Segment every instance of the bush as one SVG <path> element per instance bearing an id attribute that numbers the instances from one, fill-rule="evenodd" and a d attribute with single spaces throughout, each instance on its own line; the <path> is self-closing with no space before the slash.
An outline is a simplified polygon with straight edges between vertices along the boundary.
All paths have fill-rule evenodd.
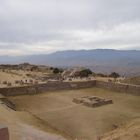
<path id="1" fill-rule="evenodd" d="M 56 74 L 60 73 L 60 70 L 58 68 L 54 68 L 53 73 Z"/>
<path id="2" fill-rule="evenodd" d="M 12 83 L 8 82 L 7 85 L 8 86 L 12 86 Z"/>
<path id="3" fill-rule="evenodd" d="M 15 84 L 19 84 L 21 82 L 19 80 L 15 80 Z"/>
<path id="4" fill-rule="evenodd" d="M 50 70 L 54 70 L 54 68 L 52 67 L 50 67 Z"/>
<path id="5" fill-rule="evenodd" d="M 8 82 L 7 81 L 3 81 L 3 84 L 6 85 L 7 85 Z"/>
<path id="6" fill-rule="evenodd" d="M 80 74 L 80 77 L 87 77 L 92 74 L 92 71 L 89 69 L 83 69 L 85 70 L 81 70 L 79 74 Z"/>
<path id="7" fill-rule="evenodd" d="M 113 78 L 117 78 L 121 76 L 117 73 L 115 72 L 112 72 L 109 76 Z"/>

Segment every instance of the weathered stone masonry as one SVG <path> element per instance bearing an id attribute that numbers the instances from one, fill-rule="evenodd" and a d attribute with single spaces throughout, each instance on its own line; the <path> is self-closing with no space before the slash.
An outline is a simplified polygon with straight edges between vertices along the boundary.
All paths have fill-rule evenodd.
<path id="1" fill-rule="evenodd" d="M 95 87 L 94 86 L 96 85 L 96 81 L 85 81 L 83 82 L 49 82 L 45 84 L 41 84 L 28 86 L 18 87 L 0 88 L 0 93 L 4 95 L 5 96 L 12 96 L 19 95 L 34 94 L 40 93 L 48 91 L 64 90 L 76 89 L 87 88 Z"/>
<path id="2" fill-rule="evenodd" d="M 140 95 L 140 86 L 132 85 L 123 84 L 107 82 L 97 81 L 93 80 L 95 81 L 90 81 L 72 82 L 50 82 L 43 84 L 32 85 L 30 86 L 16 87 L 0 88 L 0 94 L 3 94 L 5 96 L 25 95 L 41 93 L 48 91 L 65 90 L 77 89 L 86 88 L 90 88 L 95 87 L 108 89 L 114 91 L 125 93 L 129 93 L 135 95 Z"/>
<path id="3" fill-rule="evenodd" d="M 129 93 L 135 95 L 140 95 L 140 86 L 136 85 L 123 84 L 119 83 L 104 82 L 102 81 L 96 81 L 96 87 L 101 88 L 109 89 L 109 90 L 125 93 Z"/>

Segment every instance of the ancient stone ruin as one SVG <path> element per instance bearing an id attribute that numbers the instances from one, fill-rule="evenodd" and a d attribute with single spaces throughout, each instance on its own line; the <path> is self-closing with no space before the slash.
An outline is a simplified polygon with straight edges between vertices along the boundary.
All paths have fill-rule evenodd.
<path id="1" fill-rule="evenodd" d="M 0 95 L 0 104 L 7 108 L 7 109 L 11 109 L 15 111 L 16 111 L 16 107 L 15 104 L 14 104 L 10 101 L 4 96 L 1 94 Z M 0 138 L 0 140 L 1 140 L 1 139 Z"/>
<path id="2" fill-rule="evenodd" d="M 110 99 L 105 99 L 93 96 L 83 96 L 85 97 L 73 98 L 73 102 L 77 104 L 82 104 L 89 107 L 97 107 L 109 104 L 112 104 L 114 102 Z"/>

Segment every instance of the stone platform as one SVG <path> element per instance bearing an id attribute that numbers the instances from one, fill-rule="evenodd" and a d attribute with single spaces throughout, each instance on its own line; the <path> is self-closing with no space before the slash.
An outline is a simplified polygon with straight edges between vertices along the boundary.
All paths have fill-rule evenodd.
<path id="1" fill-rule="evenodd" d="M 104 105 L 111 104 L 114 102 L 110 99 L 105 99 L 93 96 L 83 96 L 85 97 L 73 98 L 73 102 L 77 104 L 82 104 L 86 106 L 93 107 L 103 106 Z"/>

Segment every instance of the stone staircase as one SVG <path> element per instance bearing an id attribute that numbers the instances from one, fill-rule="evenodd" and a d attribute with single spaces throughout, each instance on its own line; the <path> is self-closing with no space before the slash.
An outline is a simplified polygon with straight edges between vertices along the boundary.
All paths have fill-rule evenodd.
<path id="1" fill-rule="evenodd" d="M 1 104 L 7 108 L 11 110 L 17 111 L 16 110 L 16 106 L 4 96 L 0 94 L 0 104 Z"/>

